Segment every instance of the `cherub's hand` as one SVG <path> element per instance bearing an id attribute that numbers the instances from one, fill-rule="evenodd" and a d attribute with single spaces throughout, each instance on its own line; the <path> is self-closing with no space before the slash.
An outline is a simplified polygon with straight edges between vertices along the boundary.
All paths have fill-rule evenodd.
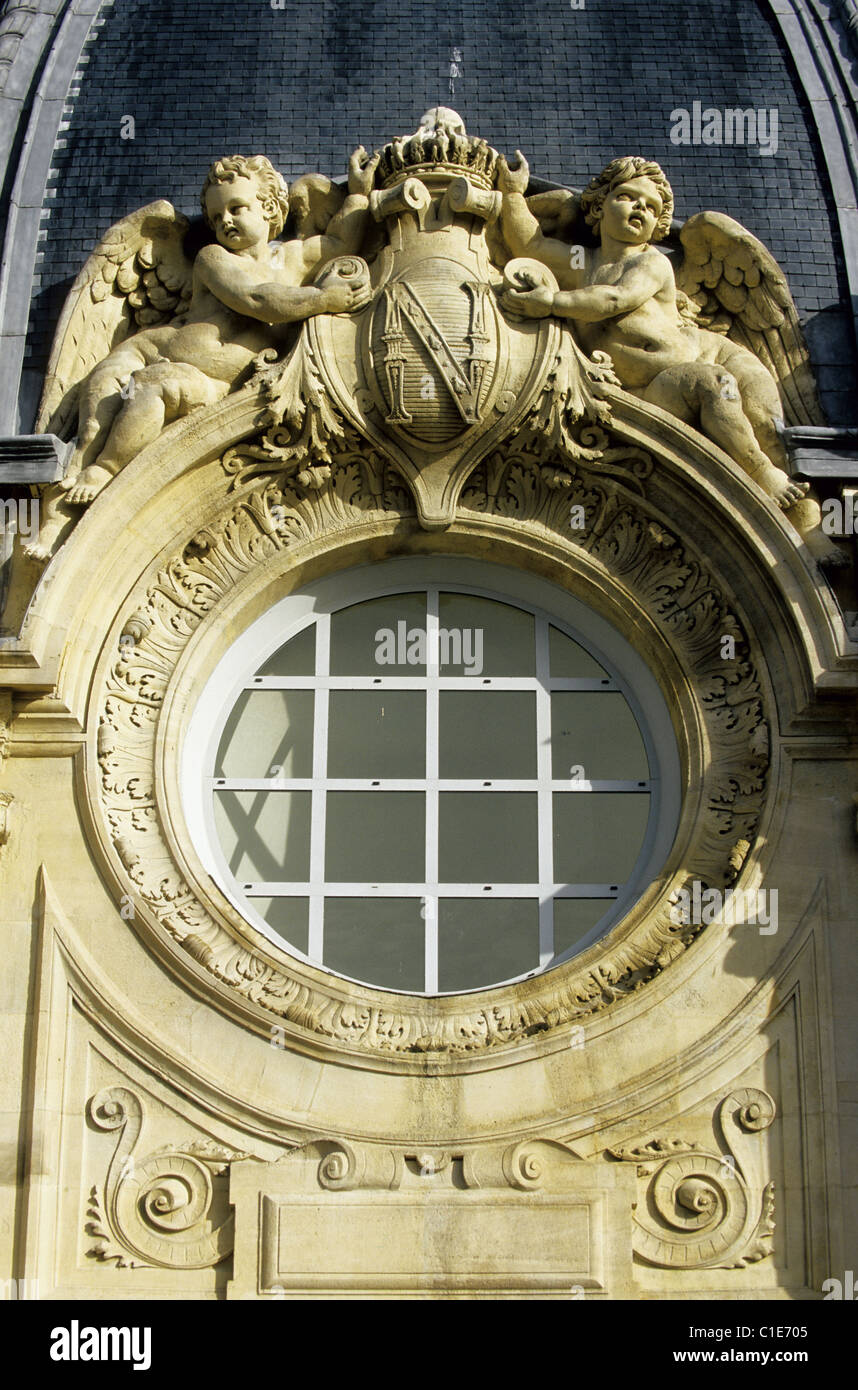
<path id="1" fill-rule="evenodd" d="M 349 167 L 348 187 L 350 195 L 362 195 L 368 197 L 372 189 L 375 173 L 379 160 L 379 153 L 368 156 L 364 147 L 360 146 L 354 152 L 350 158 Z"/>
<path id="2" fill-rule="evenodd" d="M 328 313 L 355 312 L 368 303 L 372 293 L 372 288 L 368 281 L 356 283 L 333 279 L 320 290 L 324 306 L 322 312 Z"/>
<path id="3" fill-rule="evenodd" d="M 520 151 L 516 151 L 516 157 L 517 163 L 515 169 L 511 169 L 505 157 L 501 156 L 498 162 L 498 187 L 501 192 L 506 194 L 519 193 L 524 194 L 529 183 L 530 175 L 528 163 Z"/>
<path id="4" fill-rule="evenodd" d="M 554 298 L 554 291 L 547 286 L 537 286 L 533 288 L 511 289 L 504 290 L 501 296 L 501 306 L 509 313 L 516 316 L 532 318 L 540 318 L 548 316 L 553 312 Z"/>

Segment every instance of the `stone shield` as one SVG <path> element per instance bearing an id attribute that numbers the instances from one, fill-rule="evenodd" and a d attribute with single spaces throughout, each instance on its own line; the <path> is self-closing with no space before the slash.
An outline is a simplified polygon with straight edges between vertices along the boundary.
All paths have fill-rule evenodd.
<path id="1" fill-rule="evenodd" d="M 410 264 L 399 276 L 388 281 L 378 296 L 368 327 L 374 391 L 383 410 L 386 427 L 407 440 L 441 448 L 481 423 L 489 411 L 498 365 L 500 328 L 494 291 L 467 266 L 447 257 L 432 255 Z"/>

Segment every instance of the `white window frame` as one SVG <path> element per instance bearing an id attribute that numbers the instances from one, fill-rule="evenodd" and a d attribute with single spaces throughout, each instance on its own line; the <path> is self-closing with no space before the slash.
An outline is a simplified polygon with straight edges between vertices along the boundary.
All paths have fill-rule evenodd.
<path id="1" fill-rule="evenodd" d="M 340 975 L 323 962 L 323 915 L 325 897 L 404 897 L 425 902 L 425 974 L 423 991 L 390 991 L 431 996 L 438 995 L 438 898 L 526 898 L 539 901 L 539 966 L 514 979 L 527 979 L 581 952 L 620 919 L 660 869 L 674 841 L 680 806 L 680 761 L 669 712 L 657 682 L 643 659 L 611 625 L 572 595 L 545 580 L 488 562 L 446 557 L 405 557 L 332 575 L 276 602 L 233 642 L 209 678 L 188 725 L 181 751 L 181 787 L 186 823 L 208 874 L 240 914 L 283 950 L 334 975 Z M 333 790 L 419 791 L 426 796 L 426 880 L 422 883 L 327 883 L 324 877 L 326 792 Z M 438 798 L 442 791 L 527 791 L 538 796 L 538 884 L 442 884 L 438 882 Z M 426 691 L 427 745 L 425 779 L 332 779 L 326 777 L 329 690 L 386 689 Z M 473 688 L 536 691 L 537 779 L 438 779 L 438 716 L 440 691 Z M 309 882 L 238 884 L 228 866 L 215 829 L 213 790 L 306 791 L 312 795 Z M 641 850 L 630 877 L 622 884 L 568 885 L 553 883 L 553 795 L 604 791 L 650 792 L 651 810 Z M 572 782 L 551 777 L 550 705 L 552 690 L 619 690 L 626 698 L 643 737 L 651 773 L 647 782 Z M 313 772 L 311 778 L 215 778 L 215 760 L 225 724 L 243 690 L 266 689 L 314 689 Z M 438 625 L 438 596 L 441 591 L 460 592 L 522 608 L 536 618 L 537 670 L 531 677 L 441 676 L 430 632 Z M 334 677 L 329 674 L 330 617 L 335 611 L 366 600 L 420 590 L 428 591 L 427 625 L 430 662 L 425 676 Z M 553 899 L 557 897 L 606 898 L 606 912 L 590 932 L 559 957 L 553 956 Z M 252 907 L 253 897 L 309 897 L 308 954 L 304 953 L 276 933 Z M 607 672 L 611 681 L 548 678 L 549 623 L 583 646 Z M 316 675 L 296 678 L 256 677 L 255 673 L 283 645 L 312 623 L 316 626 Z M 512 982 L 505 980 L 477 987 L 481 990 Z"/>

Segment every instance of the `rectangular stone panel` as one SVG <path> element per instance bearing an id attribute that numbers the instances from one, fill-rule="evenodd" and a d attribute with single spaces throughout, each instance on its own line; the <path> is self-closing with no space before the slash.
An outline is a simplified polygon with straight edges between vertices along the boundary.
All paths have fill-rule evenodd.
<path id="1" fill-rule="evenodd" d="M 542 1293 L 563 1297 L 622 1296 L 630 1277 L 630 1194 L 608 1169 L 606 1186 L 600 1189 L 594 1172 L 579 1171 L 571 1184 L 576 1190 L 526 1192 L 504 1187 L 481 1190 L 442 1189 L 433 1192 L 376 1190 L 265 1192 L 265 1187 L 284 1185 L 286 1171 L 264 1174 L 252 1164 L 233 1174 L 233 1197 L 236 1207 L 236 1263 L 230 1298 L 308 1294 L 341 1296 L 353 1293 L 398 1294 L 467 1291 Z"/>

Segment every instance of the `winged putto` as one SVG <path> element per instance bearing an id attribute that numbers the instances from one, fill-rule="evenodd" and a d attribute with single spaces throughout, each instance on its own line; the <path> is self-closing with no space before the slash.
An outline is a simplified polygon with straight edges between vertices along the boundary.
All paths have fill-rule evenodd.
<path id="1" fill-rule="evenodd" d="M 789 473 L 779 425 L 822 422 L 798 317 L 785 278 L 768 250 L 736 221 L 716 211 L 693 215 L 675 235 L 673 191 L 661 167 L 642 157 L 615 158 L 580 195 L 558 188 L 526 197 L 530 175 L 522 155 L 513 167 L 484 142 L 468 135 L 458 114 L 440 106 L 426 113 L 416 133 L 395 139 L 371 157 L 360 147 L 349 161 L 348 195 L 323 174 L 305 174 L 289 189 L 265 156 L 224 158 L 213 163 L 202 189 L 202 210 L 215 241 L 188 255 L 188 222 L 166 202 L 152 203 L 109 229 L 72 287 L 56 336 L 37 428 L 76 441 L 68 475 L 43 498 L 43 528 L 30 554 L 45 559 L 82 508 L 170 422 L 217 401 L 246 382 L 261 351 L 284 348 L 287 326 L 318 315 L 351 314 L 386 296 L 393 318 L 406 314 L 405 334 L 417 332 L 419 288 L 394 291 L 391 266 L 405 246 L 396 218 L 414 221 L 407 245 L 436 245 L 460 221 L 483 260 L 471 297 L 486 293 L 505 315 L 507 333 L 521 331 L 524 319 L 552 316 L 565 322 L 570 350 L 629 392 L 708 435 L 780 505 L 821 564 L 841 564 L 845 556 L 821 529 L 819 505 Z M 469 322 L 470 337 L 450 346 L 441 387 L 463 392 L 465 357 L 484 330 Z M 414 347 L 438 363 L 432 325 Z M 388 365 L 407 386 L 408 373 L 394 353 Z M 278 241 L 290 212 L 296 236 Z M 426 294 L 448 293 L 433 281 Z M 391 357 L 391 324 L 383 337 Z M 533 270 L 516 268 L 525 257 Z"/>
<path id="2" fill-rule="evenodd" d="M 624 389 L 696 427 L 720 446 L 783 508 L 820 562 L 842 564 L 844 556 L 820 528 L 820 505 L 807 495 L 808 484 L 791 479 L 777 422 L 820 423 L 821 417 L 795 307 L 783 274 L 766 248 L 739 224 L 721 213 L 703 212 L 686 221 L 679 236 L 686 256 L 675 274 L 671 261 L 652 245 L 670 233 L 674 203 L 672 189 L 660 165 L 640 157 L 617 158 L 608 164 L 577 199 L 541 197 L 545 217 L 539 219 L 523 197 L 530 178 L 526 160 L 517 152 L 517 167 L 499 161 L 503 235 L 514 255 L 530 257 L 547 265 L 556 275 L 560 292 L 527 283 L 506 290 L 505 308 L 526 317 L 558 316 L 571 321 L 585 352 L 607 351 Z M 599 239 L 592 249 L 547 235 L 540 221 L 574 229 L 576 214 Z"/>
<path id="3" fill-rule="evenodd" d="M 319 313 L 351 312 L 369 299 L 369 284 L 335 277 L 314 286 L 307 283 L 329 259 L 355 250 L 362 238 L 376 162 L 360 149 L 351 157 L 348 198 L 319 175 L 297 181 L 296 220 L 303 234 L 287 242 L 277 241 L 290 209 L 286 182 L 264 156 L 234 156 L 216 161 L 210 168 L 201 195 L 203 214 L 217 241 L 201 248 L 192 264 L 182 248 L 190 224 L 166 202 L 153 203 L 112 227 L 89 259 L 71 291 L 56 336 L 37 428 L 62 435 L 77 423 L 76 447 L 66 478 L 47 498 L 41 534 L 31 553 L 44 559 L 68 521 L 68 507 L 87 505 L 125 464 L 157 437 L 166 424 L 224 396 L 240 381 L 259 352 L 277 343 L 277 328 Z"/>

